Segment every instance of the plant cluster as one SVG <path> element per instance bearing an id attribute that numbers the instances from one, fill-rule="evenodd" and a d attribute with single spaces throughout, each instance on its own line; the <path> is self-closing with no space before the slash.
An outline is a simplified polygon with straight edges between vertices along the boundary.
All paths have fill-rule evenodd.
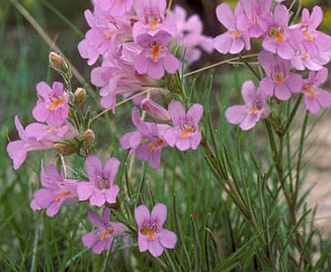
<path id="1" fill-rule="evenodd" d="M 299 193 L 302 182 L 302 161 L 304 142 L 307 136 L 308 116 L 331 106 L 331 94 L 320 87 L 328 78 L 328 69 L 324 67 L 331 60 L 331 37 L 317 29 L 323 18 L 322 8 L 315 6 L 312 11 L 298 7 L 296 13 L 292 11 L 294 2 L 288 7 L 279 1 L 240 0 L 233 11 L 227 3 L 220 4 L 215 11 L 218 19 L 227 31 L 213 38 L 202 35 L 202 23 L 196 15 L 187 18 L 184 9 L 176 5 L 171 11 L 171 0 L 167 7 L 167 0 L 94 0 L 93 11 L 85 10 L 85 18 L 90 28 L 78 46 L 79 53 L 92 68 L 90 77 L 92 84 L 99 89 L 100 105 L 105 109 L 97 114 L 88 107 L 84 107 L 87 93 L 82 86 L 73 91 L 71 84 L 72 72 L 64 57 L 52 51 L 49 56 L 50 65 L 62 76 L 63 82 L 54 81 L 51 85 L 42 81 L 36 85 L 38 100 L 32 112 L 35 122 L 23 127 L 16 115 L 15 123 L 20 139 L 8 143 L 7 150 L 16 171 L 26 159 L 28 152 L 52 149 L 58 156 L 57 163 L 44 166 L 45 160 L 41 164 L 40 180 L 42 187 L 34 193 L 30 206 L 34 211 L 46 209 L 46 215 L 53 218 L 63 205 L 89 204 L 88 219 L 96 228 L 82 236 L 82 244 L 97 254 L 110 250 L 115 253 L 119 244 L 129 248 L 138 246 L 139 252 L 148 251 L 156 265 L 164 271 L 228 271 L 240 267 L 241 271 L 315 271 L 331 266 L 326 260 L 330 253 L 330 246 L 320 253 L 319 261 L 315 262 L 309 252 L 313 247 L 313 232 L 304 228 L 309 211 L 302 210 L 302 200 Z M 124 169 L 129 156 L 148 163 L 150 168 L 161 169 L 164 163 L 161 153 L 166 148 L 179 150 L 170 154 L 178 156 L 185 151 L 203 149 L 205 161 L 217 184 L 209 184 L 224 193 L 219 199 L 219 203 L 213 203 L 213 209 L 227 203 L 225 220 L 230 232 L 248 230 L 240 239 L 233 232 L 230 241 L 231 249 L 220 250 L 217 235 L 224 233 L 223 227 L 208 225 L 208 219 L 201 223 L 192 215 L 191 234 L 177 233 L 181 228 L 178 213 L 174 212 L 176 232 L 164 228 L 168 213 L 167 206 L 154 199 L 151 212 L 143 201 L 143 181 L 134 195 L 128 185 L 121 182 Z M 207 92 L 197 104 L 194 80 L 190 80 L 190 76 L 209 67 L 188 74 L 189 66 L 200 58 L 202 50 L 210 53 L 215 49 L 222 54 L 239 54 L 238 58 L 251 70 L 254 79 L 243 82 L 241 90 L 244 104 L 227 107 L 222 116 L 231 124 L 239 125 L 242 131 L 233 129 L 228 133 L 216 134 L 212 121 Z M 111 154 L 105 160 L 101 151 L 96 150 L 96 134 L 93 127 L 93 122 L 111 111 L 116 121 L 116 106 L 128 101 L 133 101 L 131 118 L 136 130 L 124 134 L 118 142 L 125 156 L 120 160 Z M 265 161 L 243 147 L 245 138 L 260 120 L 263 124 L 270 148 Z M 291 128 L 303 101 L 306 108 L 298 146 L 291 147 Z M 254 56 L 259 64 L 253 64 L 240 54 L 244 49 L 250 50 L 253 38 L 261 51 Z M 66 156 L 75 154 L 84 158 L 84 170 L 69 168 Z M 192 261 L 188 248 L 192 243 L 197 247 Z M 166 249 L 178 250 L 179 255 L 169 254 Z M 126 198 L 135 199 L 132 205 L 125 204 Z M 174 210 L 178 210 L 173 193 Z M 296 22 L 301 13 L 301 23 Z M 129 178 L 134 170 L 129 168 Z M 219 257 L 219 252 L 223 252 L 225 257 Z M 102 210 L 102 216 L 95 211 Z M 123 100 L 117 103 L 120 96 Z"/>

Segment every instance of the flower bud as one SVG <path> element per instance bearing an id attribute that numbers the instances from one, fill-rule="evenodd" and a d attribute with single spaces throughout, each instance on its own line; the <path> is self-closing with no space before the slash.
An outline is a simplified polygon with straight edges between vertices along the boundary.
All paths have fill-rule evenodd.
<path id="1" fill-rule="evenodd" d="M 152 117 L 162 121 L 166 121 L 170 120 L 170 117 L 167 110 L 158 104 L 151 100 L 147 98 L 141 102 L 141 105 L 142 109 L 146 111 Z"/>
<path id="2" fill-rule="evenodd" d="M 88 129 L 84 132 L 83 136 L 84 142 L 86 147 L 87 147 L 91 146 L 95 139 L 95 134 L 92 129 Z"/>
<path id="3" fill-rule="evenodd" d="M 58 54 L 54 52 L 51 52 L 49 55 L 49 61 L 52 68 L 60 72 L 65 73 L 68 69 L 68 65 L 63 58 L 63 57 Z"/>
<path id="4" fill-rule="evenodd" d="M 55 143 L 53 147 L 56 152 L 62 155 L 69 155 L 75 153 L 76 153 L 76 147 L 74 145 L 66 143 Z"/>
<path id="5" fill-rule="evenodd" d="M 74 94 L 74 98 L 75 96 L 74 101 L 77 105 L 78 104 L 82 103 L 86 96 L 86 90 L 82 88 L 77 88 Z"/>

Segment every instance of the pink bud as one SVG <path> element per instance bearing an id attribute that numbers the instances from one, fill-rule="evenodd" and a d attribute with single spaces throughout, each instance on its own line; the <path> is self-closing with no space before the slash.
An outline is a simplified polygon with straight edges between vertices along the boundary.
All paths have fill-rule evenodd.
<path id="1" fill-rule="evenodd" d="M 152 117 L 162 121 L 166 121 L 170 120 L 170 117 L 167 110 L 158 104 L 151 100 L 147 98 L 141 102 L 141 105 L 142 109 L 146 111 Z"/>

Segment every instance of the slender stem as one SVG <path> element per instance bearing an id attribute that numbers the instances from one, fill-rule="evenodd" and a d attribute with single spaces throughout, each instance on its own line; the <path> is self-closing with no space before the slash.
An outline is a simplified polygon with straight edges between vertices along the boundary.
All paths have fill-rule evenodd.
<path id="1" fill-rule="evenodd" d="M 289 128 L 293 120 L 296 113 L 301 102 L 303 96 L 301 95 L 300 95 L 297 100 L 294 106 L 292 111 L 291 112 L 287 122 L 285 126 L 284 127 L 283 133 L 285 134 Z"/>
<path id="2" fill-rule="evenodd" d="M 116 104 L 116 107 L 126 103 L 127 102 L 133 100 L 135 98 L 145 94 L 151 91 L 154 88 L 150 88 L 146 90 L 138 93 L 139 94 L 136 94 L 128 98 L 123 100 Z M 95 116 L 91 119 L 91 122 L 95 121 L 97 119 L 108 112 L 113 109 L 113 107 L 109 107 L 111 108 L 108 108 L 104 110 Z"/>
<path id="3" fill-rule="evenodd" d="M 307 110 L 306 112 L 301 133 L 300 138 L 299 149 L 298 156 L 298 160 L 296 170 L 296 175 L 294 191 L 293 198 L 293 204 L 295 207 L 296 208 L 297 201 L 299 188 L 300 186 L 300 180 L 301 174 L 300 176 L 301 171 L 302 161 L 303 148 L 305 137 L 305 133 L 307 125 L 309 114 L 309 113 Z"/>
<path id="4" fill-rule="evenodd" d="M 256 77 L 260 82 L 261 80 L 261 76 L 255 71 L 250 63 L 244 58 L 242 57 L 244 56 L 239 55 L 240 58 L 246 65 L 250 70 Z"/>
<path id="5" fill-rule="evenodd" d="M 240 60 L 248 58 L 255 57 L 258 55 L 256 54 L 249 54 L 251 55 L 246 55 L 244 56 L 231 58 L 223 61 L 221 61 L 217 63 L 204 67 L 191 72 L 189 72 L 183 75 L 183 77 L 191 76 L 192 75 L 208 70 L 224 64 L 228 64 L 234 61 Z"/>

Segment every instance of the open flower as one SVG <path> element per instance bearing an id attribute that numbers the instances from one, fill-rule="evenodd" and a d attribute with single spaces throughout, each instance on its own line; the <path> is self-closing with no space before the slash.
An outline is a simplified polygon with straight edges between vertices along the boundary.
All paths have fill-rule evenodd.
<path id="1" fill-rule="evenodd" d="M 82 241 L 85 247 L 92 248 L 92 251 L 96 254 L 100 254 L 102 251 L 110 249 L 114 236 L 119 235 L 125 231 L 125 227 L 123 224 L 109 221 L 110 209 L 106 208 L 101 216 L 93 211 L 89 211 L 88 214 L 89 219 L 97 228 L 97 229 L 84 235 L 82 238 Z"/>
<path id="2" fill-rule="evenodd" d="M 39 82 L 36 86 L 37 91 L 39 99 L 32 113 L 35 119 L 40 122 L 46 122 L 52 126 L 61 126 L 66 120 L 68 116 L 69 112 L 69 107 L 68 103 L 69 99 L 69 95 L 64 92 L 64 85 L 60 82 L 53 82 L 52 88 L 45 82 Z"/>
<path id="3" fill-rule="evenodd" d="M 34 197 L 30 205 L 33 210 L 39 210 L 43 208 L 47 208 L 46 214 L 51 217 L 57 214 L 62 204 L 67 204 L 71 205 L 78 202 L 77 191 L 77 182 L 74 180 L 69 180 L 64 178 L 63 172 L 59 173 L 54 165 L 48 165 L 46 173 L 42 165 L 41 174 L 41 182 L 44 188 L 38 190 L 34 193 Z"/>
<path id="4" fill-rule="evenodd" d="M 44 124 L 35 122 L 30 124 L 24 129 L 19 120 L 18 116 L 15 116 L 15 125 L 19 135 L 20 139 L 10 142 L 7 147 L 7 151 L 10 157 L 13 161 L 14 169 L 17 170 L 25 160 L 27 156 L 28 152 L 33 151 L 45 150 L 49 149 L 53 147 L 55 142 L 58 142 L 62 140 L 67 140 L 71 139 L 76 136 L 76 131 L 72 125 L 68 122 L 64 123 L 61 127 L 54 127 Z"/>
<path id="5" fill-rule="evenodd" d="M 184 151 L 190 149 L 196 150 L 201 140 L 201 133 L 198 127 L 198 124 L 202 116 L 203 112 L 203 106 L 199 104 L 194 104 L 190 107 L 186 113 L 184 108 L 181 103 L 177 101 L 174 101 L 168 105 L 168 111 L 174 127 L 169 128 L 164 132 L 163 137 L 168 144 L 168 145 L 172 147 L 176 146 L 180 151 Z"/>
<path id="6" fill-rule="evenodd" d="M 221 3 L 216 9 L 216 14 L 218 19 L 225 27 L 228 31 L 214 38 L 214 46 L 216 50 L 223 54 L 228 54 L 226 53 L 235 54 L 241 52 L 245 47 L 246 51 L 251 49 L 250 40 L 248 33 L 249 24 L 245 25 L 238 26 L 238 17 L 243 14 L 242 8 L 240 4 L 237 5 L 235 11 L 233 12 L 230 6 L 226 3 Z"/>
<path id="7" fill-rule="evenodd" d="M 89 178 L 89 182 L 80 182 L 78 185 L 78 196 L 80 201 L 83 201 L 89 199 L 91 205 L 94 205 L 100 207 L 106 203 L 104 202 L 111 204 L 116 202 L 116 197 L 119 191 L 119 188 L 114 182 L 120 163 L 118 159 L 114 158 L 109 158 L 103 167 L 101 160 L 98 156 L 94 155 L 89 155 L 85 161 L 85 169 L 87 173 Z"/>
<path id="8" fill-rule="evenodd" d="M 264 50 L 258 54 L 258 60 L 264 70 L 267 76 L 261 80 L 260 84 L 260 88 L 267 96 L 271 96 L 275 95 L 278 99 L 283 100 L 287 100 L 291 97 L 292 93 L 295 93 L 299 91 L 302 85 L 302 77 L 298 74 L 290 72 L 291 66 L 291 62 L 269 52 Z"/>
<path id="9" fill-rule="evenodd" d="M 175 233 L 171 231 L 164 229 L 163 226 L 167 216 L 167 207 L 163 204 L 157 203 L 154 207 L 151 213 L 145 205 L 138 206 L 135 210 L 135 217 L 138 227 L 138 241 L 139 251 L 143 252 L 147 250 L 155 257 L 160 256 L 163 252 L 165 248 L 174 248 L 177 241 L 177 237 Z"/>
<path id="10" fill-rule="evenodd" d="M 328 92 L 318 87 L 326 81 L 328 74 L 328 70 L 326 67 L 321 70 L 316 72 L 314 71 L 310 72 L 308 78 L 303 81 L 303 85 L 301 91 L 304 95 L 304 100 L 307 110 L 314 114 L 318 113 L 321 108 L 331 108 L 331 93 Z"/>
<path id="11" fill-rule="evenodd" d="M 134 63 L 134 67 L 139 74 L 146 74 L 154 79 L 159 79 L 163 77 L 165 70 L 170 74 L 174 74 L 178 69 L 180 65 L 179 60 L 170 53 L 167 48 L 171 38 L 171 35 L 165 31 L 161 30 L 154 36 L 147 34 L 142 34 L 137 37 L 136 42 L 139 45 L 143 48 L 142 52 L 139 54 Z"/>
<path id="12" fill-rule="evenodd" d="M 165 142 L 162 135 L 164 131 L 171 127 L 165 124 L 159 124 L 146 122 L 141 120 L 139 114 L 138 108 L 132 108 L 132 119 L 134 124 L 138 130 L 131 132 L 125 134 L 121 139 L 121 146 L 125 149 L 131 148 L 135 152 L 139 160 L 145 161 L 148 160 L 149 164 L 152 168 L 160 168 L 160 163 L 162 148 L 166 146 Z M 141 144 L 142 139 L 148 140 Z"/>
<path id="13" fill-rule="evenodd" d="M 248 130 L 255 126 L 257 122 L 261 118 L 265 117 L 270 114 L 270 110 L 267 104 L 267 96 L 262 92 L 256 89 L 252 81 L 245 81 L 242 87 L 242 94 L 245 104 L 246 105 L 235 105 L 228 108 L 225 113 L 226 117 L 230 123 L 235 124 L 240 124 L 240 128 L 244 130 Z"/>

